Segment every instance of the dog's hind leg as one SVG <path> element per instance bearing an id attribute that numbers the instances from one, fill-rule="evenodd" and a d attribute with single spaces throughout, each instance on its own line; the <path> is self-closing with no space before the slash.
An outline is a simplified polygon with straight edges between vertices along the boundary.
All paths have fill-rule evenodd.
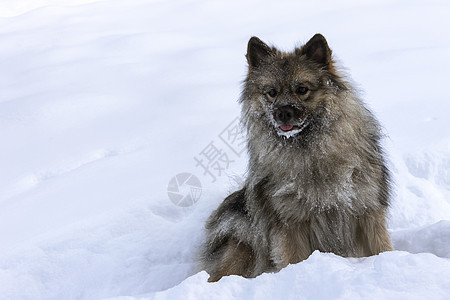
<path id="1" fill-rule="evenodd" d="M 254 252 L 251 247 L 243 243 L 239 243 L 234 239 L 228 239 L 228 241 L 222 245 L 222 249 L 217 250 L 221 254 L 215 260 L 214 264 L 210 264 L 210 270 L 207 270 L 210 275 L 208 282 L 214 282 L 220 280 L 223 276 L 234 275 L 239 275 L 245 277 L 254 277 L 252 274 L 255 263 L 255 257 Z"/>

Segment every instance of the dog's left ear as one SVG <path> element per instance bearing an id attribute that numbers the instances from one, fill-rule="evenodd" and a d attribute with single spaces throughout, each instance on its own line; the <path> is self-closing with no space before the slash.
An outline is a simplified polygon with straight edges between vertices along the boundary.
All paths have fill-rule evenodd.
<path id="1" fill-rule="evenodd" d="M 322 64 L 328 66 L 331 61 L 331 50 L 328 46 L 326 39 L 320 34 L 315 34 L 300 50 L 302 55 L 306 55 L 310 59 L 319 64 Z"/>

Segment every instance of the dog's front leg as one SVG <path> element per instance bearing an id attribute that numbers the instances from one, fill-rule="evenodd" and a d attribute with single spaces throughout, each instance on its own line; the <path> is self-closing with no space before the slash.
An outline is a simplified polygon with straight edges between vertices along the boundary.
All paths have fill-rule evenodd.
<path id="1" fill-rule="evenodd" d="M 309 226 L 303 223 L 288 228 L 284 227 L 277 228 L 271 231 L 270 237 L 271 251 L 271 259 L 277 270 L 279 270 L 285 267 L 289 264 L 294 264 L 306 259 L 307 259 L 312 252 L 309 235 Z"/>

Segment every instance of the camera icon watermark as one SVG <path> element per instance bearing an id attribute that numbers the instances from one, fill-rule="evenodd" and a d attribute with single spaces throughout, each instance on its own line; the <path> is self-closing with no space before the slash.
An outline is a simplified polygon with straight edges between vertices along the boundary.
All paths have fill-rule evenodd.
<path id="1" fill-rule="evenodd" d="M 180 173 L 173 177 L 169 182 L 167 189 L 168 195 L 170 200 L 176 205 L 182 207 L 188 207 L 193 205 L 200 199 L 202 192 L 202 188 L 200 180 L 194 175 L 190 173 Z"/>

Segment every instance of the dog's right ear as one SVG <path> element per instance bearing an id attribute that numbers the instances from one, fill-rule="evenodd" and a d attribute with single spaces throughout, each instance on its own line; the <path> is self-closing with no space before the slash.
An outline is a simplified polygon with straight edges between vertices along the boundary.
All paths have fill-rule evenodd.
<path id="1" fill-rule="evenodd" d="M 249 66 L 255 68 L 259 67 L 266 59 L 272 55 L 272 49 L 263 42 L 258 38 L 257 37 L 253 37 L 248 41 L 247 55 L 246 55 Z"/>

